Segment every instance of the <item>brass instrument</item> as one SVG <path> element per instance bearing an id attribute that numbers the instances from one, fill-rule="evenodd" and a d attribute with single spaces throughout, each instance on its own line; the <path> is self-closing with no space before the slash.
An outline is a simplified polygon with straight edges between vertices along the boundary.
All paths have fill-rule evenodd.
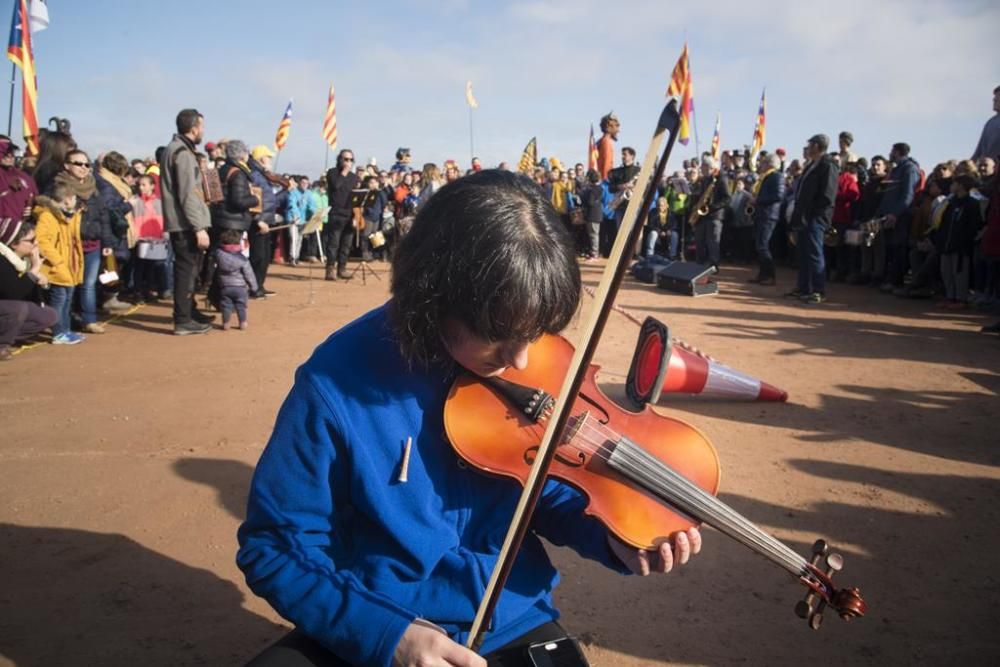
<path id="1" fill-rule="evenodd" d="M 710 209 L 709 204 L 711 200 L 719 178 L 715 176 L 713 181 L 705 190 L 699 199 L 695 208 L 689 217 L 688 223 L 692 225 L 697 223 L 699 219 L 708 215 Z"/>
<path id="2" fill-rule="evenodd" d="M 745 208 L 745 212 L 746 216 L 752 218 L 755 212 L 755 207 L 753 202 L 749 202 Z"/>
<path id="3" fill-rule="evenodd" d="M 618 192 L 614 196 L 608 207 L 613 210 L 617 209 L 623 203 L 629 201 L 632 195 L 634 185 L 636 184 L 638 177 L 636 176 Z"/>

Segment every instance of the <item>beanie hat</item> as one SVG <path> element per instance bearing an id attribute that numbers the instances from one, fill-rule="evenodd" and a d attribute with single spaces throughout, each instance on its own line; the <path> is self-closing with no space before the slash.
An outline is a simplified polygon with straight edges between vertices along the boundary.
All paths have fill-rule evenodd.
<path id="1" fill-rule="evenodd" d="M 22 221 L 5 218 L 0 220 L 0 243 L 9 246 L 20 230 L 22 226 Z"/>

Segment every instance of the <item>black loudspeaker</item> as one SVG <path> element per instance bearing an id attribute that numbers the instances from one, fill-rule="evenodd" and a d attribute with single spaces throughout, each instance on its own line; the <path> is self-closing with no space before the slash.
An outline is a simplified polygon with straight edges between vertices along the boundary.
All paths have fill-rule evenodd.
<path id="1" fill-rule="evenodd" d="M 709 281 L 708 276 L 717 272 L 716 267 L 709 265 L 703 265 L 691 262 L 674 262 L 657 273 L 656 283 L 659 288 L 669 291 L 690 296 L 698 296 L 713 295 L 718 293 L 717 283 Z"/>
<path id="2" fill-rule="evenodd" d="M 643 283 L 652 284 L 656 284 L 657 276 L 662 270 L 673 263 L 672 261 L 663 257 L 656 255 L 643 258 L 634 265 L 631 270 L 636 279 Z"/>

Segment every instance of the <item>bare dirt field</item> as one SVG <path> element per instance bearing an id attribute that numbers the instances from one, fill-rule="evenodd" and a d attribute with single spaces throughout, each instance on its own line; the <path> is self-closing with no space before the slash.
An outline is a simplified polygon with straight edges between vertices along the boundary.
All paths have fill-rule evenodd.
<path id="1" fill-rule="evenodd" d="M 655 409 L 698 426 L 718 448 L 723 468 L 721 498 L 804 555 L 821 535 L 845 555 L 840 584 L 860 587 L 870 608 L 866 618 L 847 624 L 830 614 L 820 631 L 812 632 L 792 611 L 805 590 L 785 572 L 708 528 L 702 555 L 668 577 L 623 578 L 558 548 L 551 552 L 564 577 L 556 595 L 567 627 L 583 640 L 593 665 L 1000 664 L 1000 531 L 1000 400 L 1000 340 L 977 332 L 989 319 L 977 313 L 936 311 L 930 302 L 900 300 L 867 288 L 832 285 L 829 303 L 811 307 L 780 298 L 793 277 L 785 270 L 778 287 L 747 287 L 748 267 L 729 267 L 721 275 L 722 294 L 693 300 L 628 281 L 618 302 L 640 317 L 651 314 L 670 324 L 673 333 L 726 363 L 789 391 L 788 404 L 717 402 L 684 397 L 666 399 Z M 286 632 L 280 618 L 248 591 L 234 563 L 235 538 L 252 472 L 298 364 L 332 331 L 387 299 L 387 270 L 380 281 L 325 284 L 319 269 L 275 267 L 268 285 L 280 294 L 251 304 L 250 329 L 182 338 L 171 336 L 168 304 L 146 305 L 77 347 L 36 346 L 0 367 L 0 471 L 0 665 L 237 665 Z M 615 313 L 598 355 L 601 387 L 618 401 L 639 327 Z M 585 281 L 596 285 L 602 265 L 583 265 Z"/>

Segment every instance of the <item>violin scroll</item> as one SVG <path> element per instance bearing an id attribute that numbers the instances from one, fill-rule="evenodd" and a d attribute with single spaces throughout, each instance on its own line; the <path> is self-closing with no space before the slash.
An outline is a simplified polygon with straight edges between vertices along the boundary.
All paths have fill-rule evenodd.
<path id="1" fill-rule="evenodd" d="M 806 580 L 806 584 L 810 589 L 804 599 L 798 602 L 795 608 L 796 614 L 801 618 L 806 619 L 811 629 L 818 630 L 823 620 L 823 612 L 828 605 L 834 608 L 842 619 L 846 621 L 863 616 L 867 610 L 867 606 L 857 588 L 836 589 L 831 578 L 843 568 L 843 557 L 837 553 L 830 553 L 828 545 L 825 540 L 819 539 L 814 544 L 812 550 L 813 556 L 810 563 L 811 573 L 819 583 Z"/>

